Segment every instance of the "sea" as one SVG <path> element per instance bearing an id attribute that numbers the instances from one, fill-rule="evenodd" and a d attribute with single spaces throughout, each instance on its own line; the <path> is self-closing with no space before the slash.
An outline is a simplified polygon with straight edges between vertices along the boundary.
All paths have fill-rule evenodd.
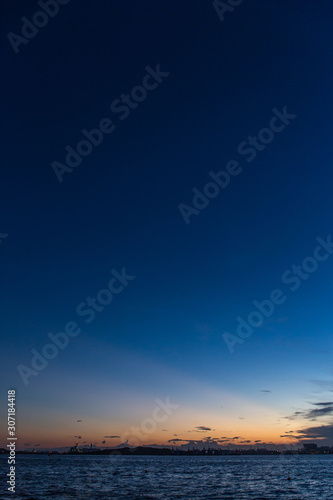
<path id="1" fill-rule="evenodd" d="M 1 484 L 1 499 L 37 500 L 56 499 L 188 499 L 194 500 L 209 499 L 269 500 L 274 499 L 302 500 L 333 499 L 333 455 L 288 455 L 266 456 L 131 456 L 111 455 L 107 456 L 67 455 L 16 455 L 16 493 L 7 492 L 6 479 Z M 1 477 L 5 479 L 9 468 L 6 456 L 0 456 Z"/>

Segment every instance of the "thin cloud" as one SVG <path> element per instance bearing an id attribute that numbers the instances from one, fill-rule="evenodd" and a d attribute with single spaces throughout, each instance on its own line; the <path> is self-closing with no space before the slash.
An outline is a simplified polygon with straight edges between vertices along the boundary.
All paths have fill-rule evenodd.
<path id="1" fill-rule="evenodd" d="M 313 420 L 315 420 L 319 417 L 320 417 L 333 414 L 333 406 L 325 406 L 325 407 L 317 409 L 313 409 L 308 411 L 307 415 L 305 415 L 305 418 Z"/>
<path id="2" fill-rule="evenodd" d="M 283 323 L 289 319 L 288 317 L 279 317 L 281 318 L 277 318 L 277 322 L 279 323 Z"/>
<path id="3" fill-rule="evenodd" d="M 300 415 L 304 418 L 308 420 L 316 421 L 320 417 L 333 415 L 333 402 L 321 402 L 317 403 L 310 403 L 315 406 L 320 408 L 312 408 L 302 411 L 296 411 L 291 415 L 283 418 L 291 420 L 298 419 Z"/>
<path id="4" fill-rule="evenodd" d="M 318 439 L 323 440 L 325 439 L 331 442 L 333 439 L 333 424 L 329 424 L 331 425 L 325 425 L 314 427 L 312 427 L 296 431 L 297 433 L 302 435 L 301 439 Z"/>
<path id="5" fill-rule="evenodd" d="M 312 383 L 320 387 L 321 389 L 326 390 L 330 392 L 333 392 L 333 380 L 310 380 Z"/>
<path id="6" fill-rule="evenodd" d="M 206 334 L 211 333 L 211 327 L 209 325 L 205 324 L 196 324 L 195 327 L 196 328 L 198 332 Z"/>
<path id="7" fill-rule="evenodd" d="M 290 420 L 296 420 L 294 419 L 299 418 L 299 415 L 305 415 L 305 412 L 303 411 L 297 411 L 295 412 L 291 415 L 283 417 L 282 418 Z"/>

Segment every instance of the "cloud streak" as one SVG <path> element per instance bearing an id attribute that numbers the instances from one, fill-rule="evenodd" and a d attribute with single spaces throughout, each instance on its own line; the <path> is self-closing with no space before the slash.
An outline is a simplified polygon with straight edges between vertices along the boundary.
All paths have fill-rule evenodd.
<path id="1" fill-rule="evenodd" d="M 312 408 L 300 411 L 296 411 L 291 415 L 283 418 L 290 420 L 294 420 L 301 417 L 308 420 L 316 421 L 318 418 L 333 415 L 333 402 L 320 402 L 316 403 L 310 403 L 314 406 L 320 408 Z"/>
<path id="2" fill-rule="evenodd" d="M 199 426 L 194 429 L 196 429 L 200 431 L 210 431 L 214 430 L 210 428 L 205 426 Z"/>

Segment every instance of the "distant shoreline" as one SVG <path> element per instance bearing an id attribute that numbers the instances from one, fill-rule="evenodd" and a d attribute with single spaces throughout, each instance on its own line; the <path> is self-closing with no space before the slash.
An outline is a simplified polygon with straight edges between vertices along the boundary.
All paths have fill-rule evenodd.
<path id="1" fill-rule="evenodd" d="M 61 452 L 55 451 L 36 450 L 30 451 L 17 451 L 16 454 L 21 455 L 50 455 L 73 456 L 90 455 L 139 456 L 145 455 L 162 456 L 224 456 L 269 455 L 328 455 L 333 454 L 333 448 L 326 447 L 307 450 L 285 450 L 287 451 L 259 449 L 239 450 L 202 449 L 182 450 L 167 448 L 141 447 L 132 448 L 127 447 L 117 449 L 113 448 L 92 450 L 88 449 Z M 0 455 L 9 455 L 6 449 L 0 449 Z"/>

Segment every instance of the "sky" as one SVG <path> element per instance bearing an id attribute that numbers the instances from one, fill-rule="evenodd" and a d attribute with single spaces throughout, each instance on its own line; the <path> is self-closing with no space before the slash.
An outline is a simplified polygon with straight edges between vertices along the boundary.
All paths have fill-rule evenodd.
<path id="1" fill-rule="evenodd" d="M 330 22 L 333 6 L 322 0 L 305 0 L 300 7 L 286 0 L 225 2 L 197 1 L 95 1 L 94 6 L 73 0 L 41 2 L 19 0 L 2 3 L 2 143 L 0 251 L 2 275 L 1 314 L 1 422 L 6 422 L 7 390 L 16 389 L 17 448 L 46 448 L 79 445 L 110 446 L 129 445 L 258 445 L 299 446 L 307 442 L 333 446 L 332 296 L 333 288 L 331 125 L 332 51 Z M 3 444 L 7 435 L 6 425 L 1 424 Z"/>

